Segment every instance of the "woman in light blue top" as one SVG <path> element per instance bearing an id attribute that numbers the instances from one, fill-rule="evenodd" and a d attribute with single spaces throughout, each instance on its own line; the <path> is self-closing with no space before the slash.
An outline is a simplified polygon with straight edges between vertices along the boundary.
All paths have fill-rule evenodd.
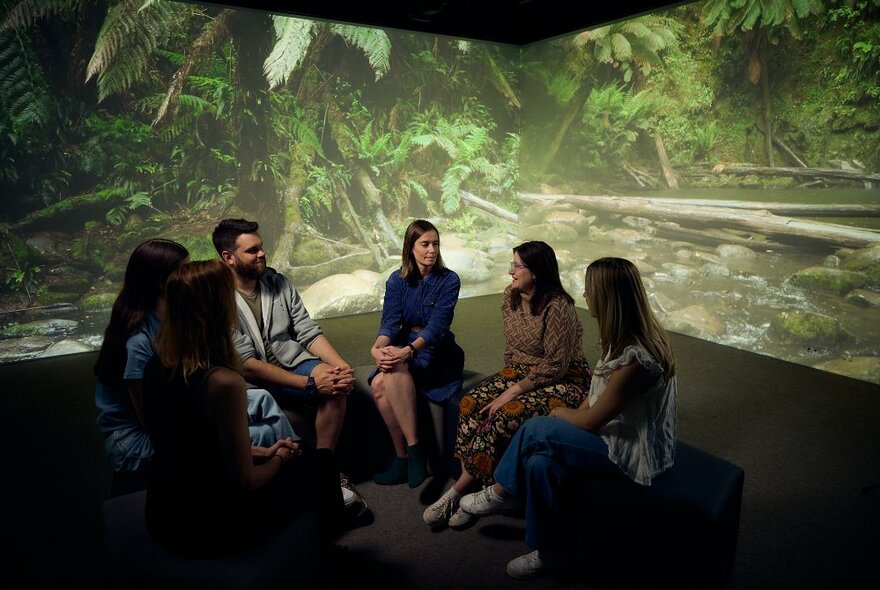
<path id="1" fill-rule="evenodd" d="M 142 382 L 145 367 L 154 354 L 153 342 L 158 331 L 163 308 L 165 282 L 168 276 L 189 258 L 187 249 L 174 241 L 163 239 L 152 239 L 139 244 L 129 258 L 122 289 L 114 303 L 99 356 L 94 369 L 97 378 L 95 400 L 99 413 L 96 424 L 105 438 L 105 452 L 114 474 L 111 495 L 145 488 L 149 480 L 153 446 L 144 425 L 143 415 Z M 276 440 L 295 435 L 286 417 L 268 393 L 263 390 L 256 390 L 248 396 L 249 425 L 253 443 L 261 446 L 271 446 Z"/>
<path id="2" fill-rule="evenodd" d="M 407 482 L 412 489 L 421 484 L 427 476 L 425 453 L 420 444 L 417 430 L 416 391 L 433 401 L 444 402 L 461 389 L 464 354 L 450 329 L 460 289 L 460 279 L 456 273 L 445 267 L 440 252 L 439 232 L 429 221 L 415 220 L 407 228 L 404 239 L 401 268 L 387 279 L 380 330 L 371 352 L 377 366 L 370 379 L 374 400 L 390 432 L 396 455 L 389 469 L 375 477 L 374 481 L 381 485 L 392 485 Z"/>

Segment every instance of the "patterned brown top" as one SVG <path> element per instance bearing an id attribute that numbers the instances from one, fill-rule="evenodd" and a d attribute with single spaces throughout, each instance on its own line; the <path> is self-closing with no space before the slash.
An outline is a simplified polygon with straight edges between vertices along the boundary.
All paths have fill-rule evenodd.
<path id="1" fill-rule="evenodd" d="M 530 311 L 528 301 L 523 297 L 518 311 L 511 308 L 511 289 L 509 285 L 504 292 L 502 303 L 502 317 L 505 340 L 504 361 L 506 367 L 516 362 L 532 366 L 529 376 L 518 382 L 524 393 L 562 380 L 573 360 L 585 358 L 582 348 L 582 327 L 573 304 L 560 297 L 553 297 L 540 314 L 532 316 Z"/>

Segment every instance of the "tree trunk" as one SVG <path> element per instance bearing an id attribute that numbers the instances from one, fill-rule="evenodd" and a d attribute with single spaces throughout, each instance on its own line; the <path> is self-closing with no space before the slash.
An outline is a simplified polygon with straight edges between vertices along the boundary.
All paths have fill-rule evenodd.
<path id="1" fill-rule="evenodd" d="M 773 147 L 773 135 L 771 109 L 767 49 L 768 40 L 766 32 L 760 28 L 760 35 L 758 49 L 761 66 L 761 76 L 760 80 L 762 96 L 762 104 L 764 131 L 764 147 L 766 159 L 769 167 L 774 168 Z"/>
<path id="2" fill-rule="evenodd" d="M 655 144 L 661 166 L 667 185 L 670 189 L 679 189 L 678 183 L 671 165 L 668 158 L 665 146 L 659 132 L 655 132 L 654 136 Z"/>
<path id="3" fill-rule="evenodd" d="M 687 223 L 698 226 L 727 227 L 752 231 L 780 239 L 789 238 L 814 241 L 830 247 L 861 247 L 880 243 L 880 232 L 862 228 L 799 220 L 787 217 L 777 216 L 765 211 L 739 212 L 728 208 L 692 206 L 685 200 L 679 206 L 672 206 L 668 203 L 653 203 L 649 199 L 634 197 L 591 196 L 573 195 L 552 195 L 551 199 L 566 201 L 589 210 L 643 217 L 666 222 Z M 546 202 L 549 195 L 521 193 L 519 198 L 539 202 Z"/>
<path id="4" fill-rule="evenodd" d="M 237 17 L 231 20 L 229 27 L 237 57 L 237 69 L 243 100 L 240 105 L 239 160 L 239 181 L 236 202 L 243 212 L 260 223 L 267 248 L 272 251 L 283 230 L 282 219 L 278 212 L 280 202 L 269 166 L 269 159 L 270 101 L 268 95 L 268 83 L 263 74 L 263 64 L 271 49 L 270 43 L 274 38 L 272 23 L 269 15 L 253 11 L 235 13 Z"/>
<path id="5" fill-rule="evenodd" d="M 589 94 L 585 86 L 582 86 L 572 98 L 564 113 L 556 133 L 539 165 L 538 173 L 543 174 L 547 169 L 555 158 L 569 129 L 576 118 L 581 112 Z"/>
<path id="6" fill-rule="evenodd" d="M 514 223 L 518 223 L 518 215 L 494 204 L 479 198 L 472 194 L 463 190 L 459 190 L 459 196 L 461 200 L 503 219 Z"/>
<path id="7" fill-rule="evenodd" d="M 732 166 L 716 165 L 712 170 L 714 174 L 750 175 L 765 176 L 774 176 L 804 178 L 813 178 L 847 180 L 858 182 L 880 182 L 880 174 L 869 174 L 856 170 L 782 167 L 771 168 L 752 166 Z"/>

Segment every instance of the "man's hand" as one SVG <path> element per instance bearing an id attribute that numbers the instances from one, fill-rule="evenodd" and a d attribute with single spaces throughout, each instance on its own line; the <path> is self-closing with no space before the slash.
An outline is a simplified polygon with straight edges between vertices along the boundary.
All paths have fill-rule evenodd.
<path id="1" fill-rule="evenodd" d="M 334 367 L 322 362 L 312 371 L 311 375 L 315 380 L 319 395 L 335 398 L 346 396 L 350 394 L 354 387 L 355 380 L 352 368 L 344 368 L 340 366 Z"/>

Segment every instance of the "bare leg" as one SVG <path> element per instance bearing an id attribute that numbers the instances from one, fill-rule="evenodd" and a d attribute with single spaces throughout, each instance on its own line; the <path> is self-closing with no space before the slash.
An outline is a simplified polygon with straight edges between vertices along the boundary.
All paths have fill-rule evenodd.
<path id="1" fill-rule="evenodd" d="M 453 485 L 454 490 L 462 495 L 470 491 L 475 485 L 477 481 L 464 467 L 462 463 L 462 474 Z"/>
<path id="2" fill-rule="evenodd" d="M 393 412 L 407 445 L 411 446 L 418 443 L 417 424 L 416 395 L 415 385 L 407 365 L 399 362 L 392 370 L 383 374 L 386 398 Z"/>
<path id="3" fill-rule="evenodd" d="M 316 447 L 334 450 L 338 441 L 343 426 L 347 403 L 347 399 L 343 397 L 341 398 L 324 398 L 318 408 L 315 421 L 316 439 Z"/>
<path id="4" fill-rule="evenodd" d="M 385 380 L 385 373 L 380 372 L 373 378 L 371 386 L 373 395 L 373 399 L 380 414 L 388 429 L 397 456 L 403 458 L 407 458 L 406 440 L 392 408 L 386 395 Z"/>

